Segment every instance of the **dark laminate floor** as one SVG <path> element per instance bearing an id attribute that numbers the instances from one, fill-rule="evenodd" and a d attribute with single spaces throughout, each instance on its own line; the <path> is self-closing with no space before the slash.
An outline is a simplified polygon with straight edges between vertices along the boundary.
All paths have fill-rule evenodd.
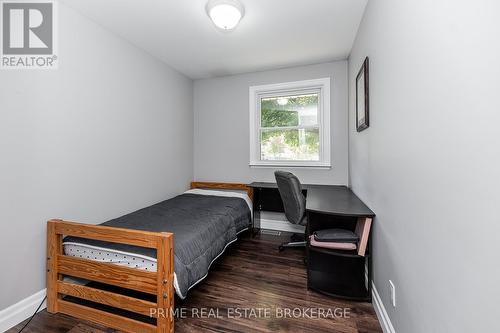
<path id="1" fill-rule="evenodd" d="M 271 235 L 259 235 L 254 238 L 244 235 L 242 239 L 229 247 L 224 255 L 214 263 L 208 277 L 197 286 L 192 289 L 184 302 L 177 301 L 176 306 L 185 309 L 185 318 L 176 319 L 175 332 L 312 332 L 317 333 L 326 332 L 363 333 L 382 332 L 374 311 L 370 303 L 358 303 L 334 299 L 306 289 L 306 273 L 303 261 L 303 250 L 288 249 L 281 253 L 277 252 L 277 246 L 284 238 Z M 51 315 L 44 310 L 36 316 L 24 332 L 54 333 L 59 332 L 86 333 L 117 332 L 107 328 L 61 314 Z M 307 308 L 331 310 L 348 308 L 348 318 L 331 318 L 331 312 L 318 319 L 317 313 L 305 312 L 306 318 L 302 318 L 297 310 L 298 318 L 277 318 L 276 311 L 298 308 L 302 309 Z M 235 312 L 229 320 L 231 308 L 255 308 L 255 313 L 249 313 L 248 318 L 236 318 Z M 218 313 L 219 318 L 197 318 L 195 308 L 201 316 L 202 308 Z M 270 313 L 261 312 L 262 316 L 255 318 L 258 308 L 269 308 Z M 6 332 L 17 333 L 22 324 Z"/>

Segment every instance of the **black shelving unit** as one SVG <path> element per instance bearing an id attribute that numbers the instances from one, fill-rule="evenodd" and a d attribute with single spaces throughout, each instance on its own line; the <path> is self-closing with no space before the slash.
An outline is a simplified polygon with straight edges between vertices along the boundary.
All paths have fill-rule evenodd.
<path id="1" fill-rule="evenodd" d="M 308 239 L 306 251 L 307 259 L 307 266 L 308 288 L 312 289 L 327 295 L 339 298 L 360 301 L 366 301 L 371 302 L 371 276 L 372 270 L 371 245 L 371 240 L 369 239 L 366 254 L 363 256 L 358 255 L 356 250 L 349 251 L 329 249 L 311 246 Z M 309 221 L 308 236 L 312 235 L 314 231 L 329 228 L 340 228 L 354 231 L 357 223 L 357 217 L 339 216 L 332 216 L 318 215 L 314 213 L 308 215 Z"/>

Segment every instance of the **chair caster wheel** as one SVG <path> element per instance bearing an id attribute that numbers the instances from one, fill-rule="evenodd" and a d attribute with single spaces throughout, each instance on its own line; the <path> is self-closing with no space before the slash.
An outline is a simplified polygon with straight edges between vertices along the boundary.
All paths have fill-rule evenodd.
<path id="1" fill-rule="evenodd" d="M 278 248 L 279 252 L 281 252 L 285 249 L 283 245 L 280 245 Z"/>

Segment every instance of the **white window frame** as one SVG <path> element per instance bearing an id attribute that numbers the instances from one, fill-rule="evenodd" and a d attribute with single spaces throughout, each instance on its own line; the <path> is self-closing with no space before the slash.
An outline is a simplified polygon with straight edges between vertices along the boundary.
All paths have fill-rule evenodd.
<path id="1" fill-rule="evenodd" d="M 249 89 L 250 136 L 250 167 L 302 167 L 325 168 L 331 168 L 331 147 L 330 124 L 330 78 L 324 78 L 264 85 L 252 86 Z M 262 97 L 274 97 L 285 96 L 293 94 L 305 94 L 314 92 L 319 94 L 318 107 L 318 119 L 320 143 L 319 161 L 265 161 L 261 160 L 261 148 L 259 131 L 260 129 L 261 104 L 260 102 Z"/>

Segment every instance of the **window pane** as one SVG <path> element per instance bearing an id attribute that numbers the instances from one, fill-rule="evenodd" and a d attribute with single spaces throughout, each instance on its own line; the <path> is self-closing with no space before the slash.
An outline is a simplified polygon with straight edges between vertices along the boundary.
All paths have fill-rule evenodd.
<path id="1" fill-rule="evenodd" d="M 295 95 L 265 98 L 261 98 L 261 127 L 273 127 L 304 126 L 313 126 L 318 125 L 318 93 L 313 94 Z"/>
<path id="2" fill-rule="evenodd" d="M 297 129 L 275 130 L 267 129 L 261 130 L 261 160 L 266 161 L 280 160 L 287 161 L 293 160 L 300 161 L 319 161 L 319 128 L 313 128 L 311 129 Z"/>

